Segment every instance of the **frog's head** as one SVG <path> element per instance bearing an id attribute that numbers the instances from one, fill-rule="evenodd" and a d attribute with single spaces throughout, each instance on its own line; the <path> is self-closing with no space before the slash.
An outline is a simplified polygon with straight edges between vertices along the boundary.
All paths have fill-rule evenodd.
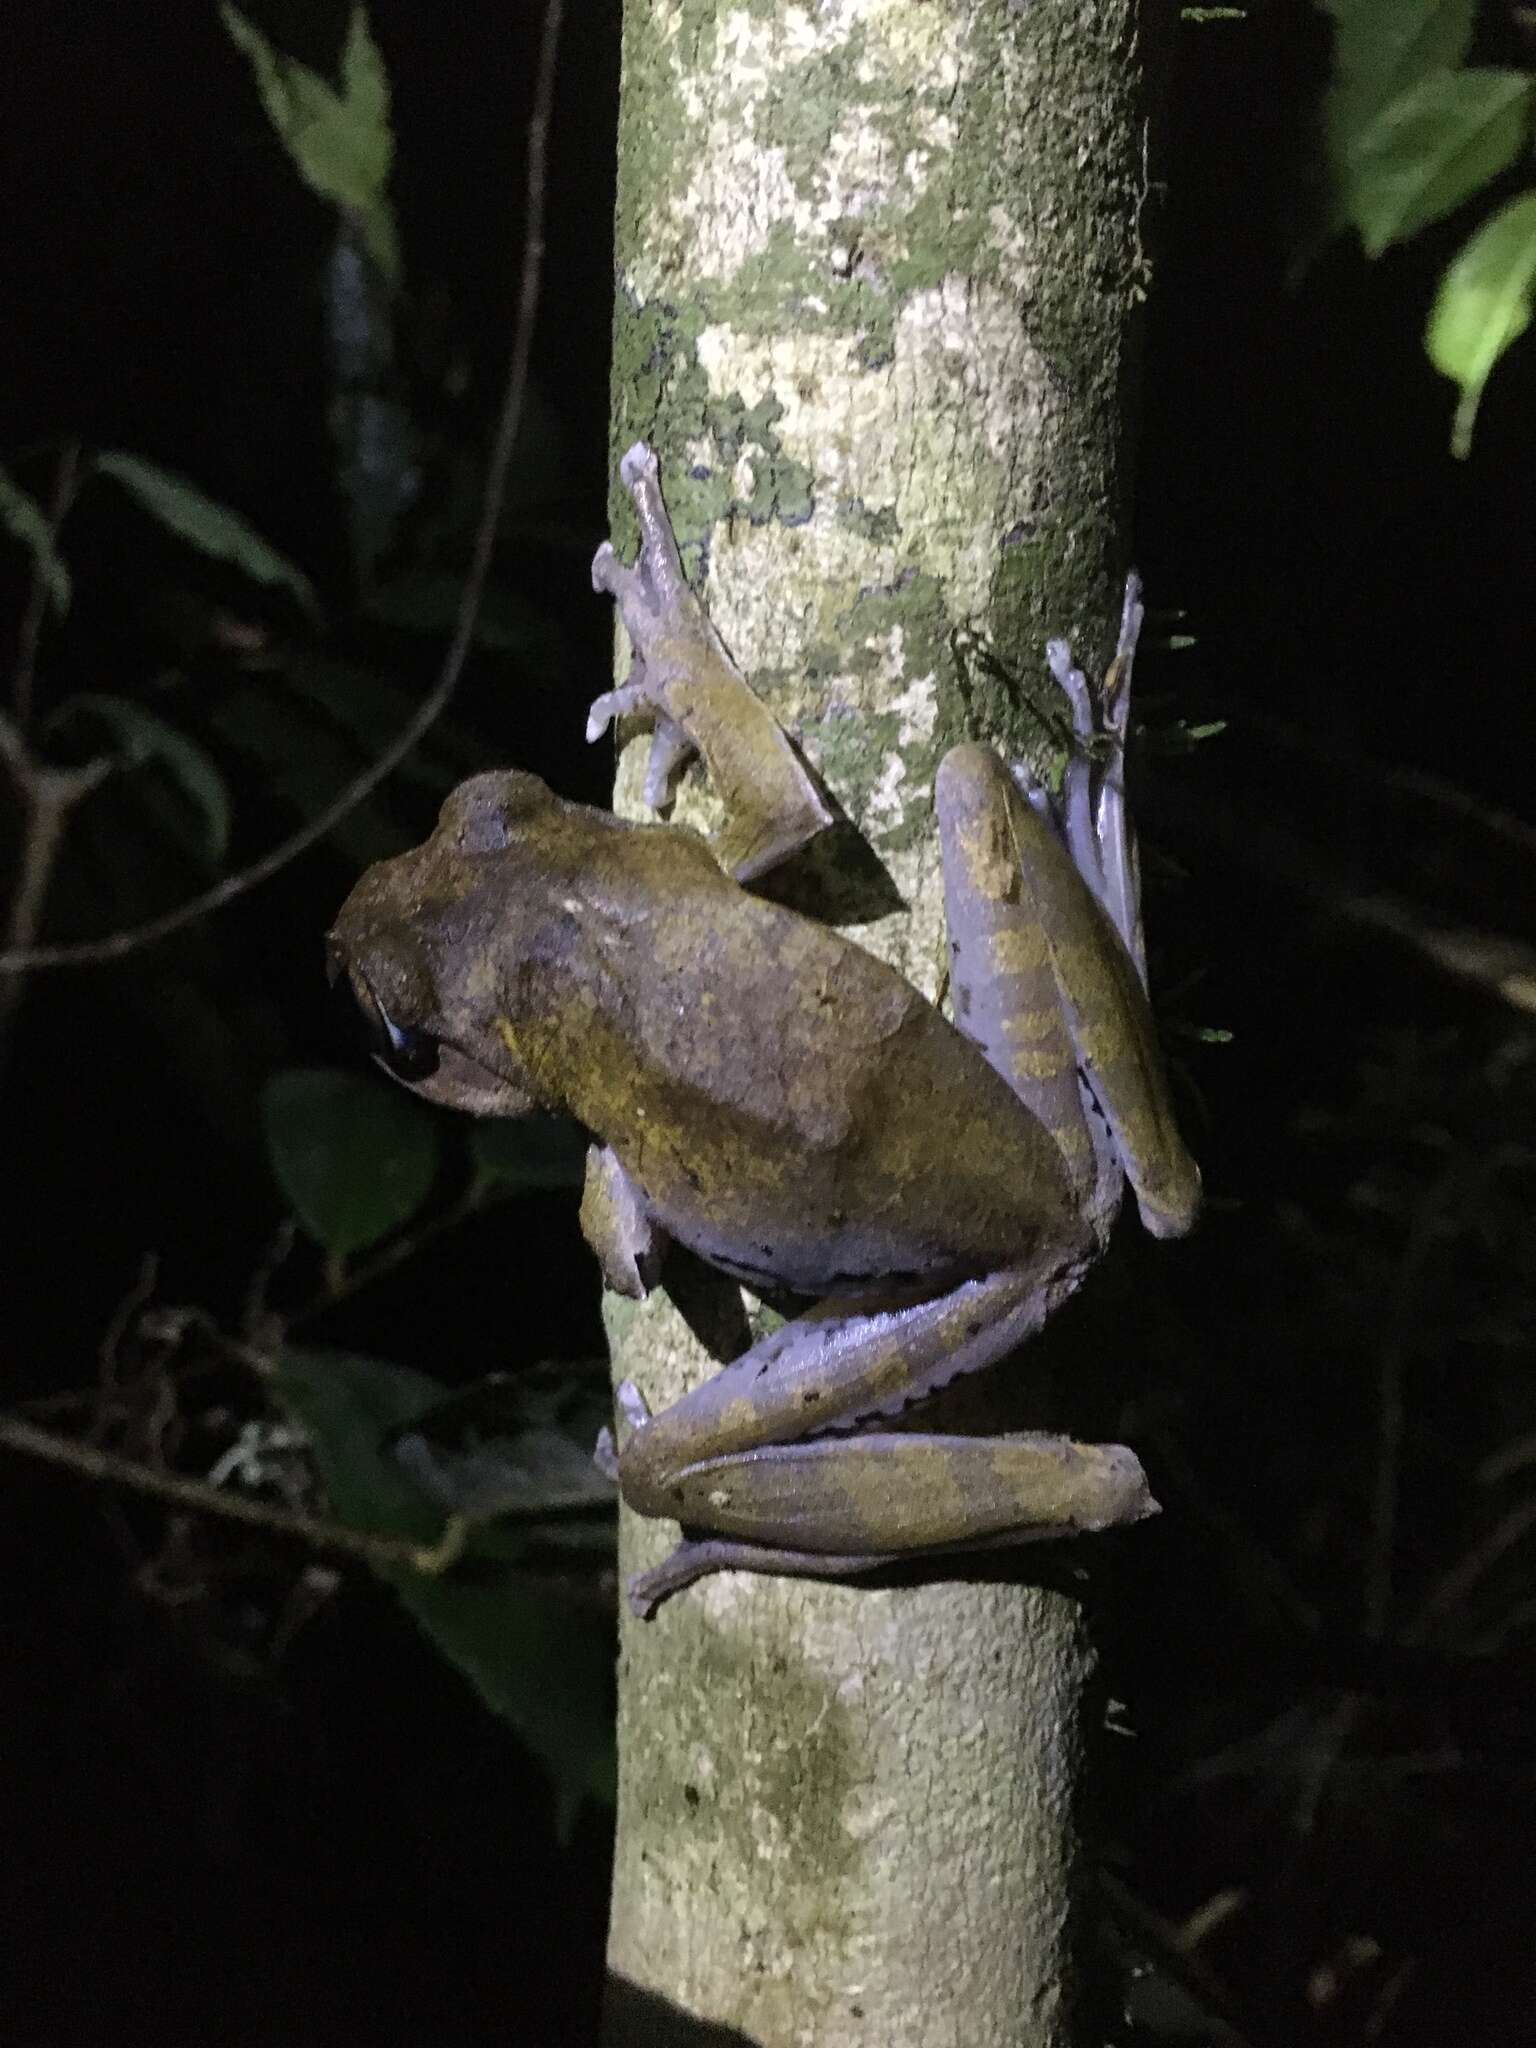
<path id="1" fill-rule="evenodd" d="M 371 1055 L 391 1076 L 427 1099 L 479 1115 L 519 1116 L 546 1106 L 511 1041 L 502 982 L 505 962 L 517 960 L 519 911 L 529 859 L 559 801 L 538 778 L 515 770 L 473 776 L 446 799 L 434 832 L 420 847 L 372 865 L 354 886 L 326 940 L 331 984 L 348 992 Z"/>

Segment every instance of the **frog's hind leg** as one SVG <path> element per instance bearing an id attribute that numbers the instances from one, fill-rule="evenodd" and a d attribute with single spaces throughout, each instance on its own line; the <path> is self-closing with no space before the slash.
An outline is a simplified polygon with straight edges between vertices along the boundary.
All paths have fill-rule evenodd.
<path id="1" fill-rule="evenodd" d="M 660 1566 L 629 1581 L 630 1605 L 644 1618 L 665 1595 L 712 1571 L 743 1570 L 824 1578 L 850 1576 L 905 1557 L 1039 1541 L 1139 1520 L 1157 1510 L 1138 1459 L 1125 1446 L 1088 1444 L 1034 1431 L 989 1438 L 882 1431 L 775 1441 L 765 1431 L 804 1428 L 808 1413 L 852 1412 L 877 1396 L 881 1362 L 892 1365 L 891 1330 L 850 1328 L 851 1348 L 867 1352 L 868 1374 L 846 1356 L 840 1367 L 817 1356 L 814 1316 L 785 1327 L 772 1374 L 765 1373 L 764 1344 L 685 1399 L 682 1423 L 672 1408 L 652 1417 L 631 1382 L 619 1388 L 618 1406 L 629 1435 L 619 1456 L 605 1431 L 597 1458 L 642 1513 L 679 1519 L 685 1537 Z M 1037 1275 L 997 1275 L 957 1303 L 932 1305 L 945 1336 L 973 1330 L 991 1356 L 1038 1322 L 1048 1305 L 1031 1299 Z M 909 1330 L 903 1363 L 921 1382 L 923 1337 L 940 1332 L 926 1315 L 927 1331 Z M 989 1310 L 1004 1312 L 991 1333 L 977 1320 Z"/>
<path id="2" fill-rule="evenodd" d="M 944 870 L 950 982 L 955 1021 L 1049 1133 L 1068 1173 L 1077 1205 L 1101 1239 L 1112 1222 L 1123 1179 L 1110 1134 L 1088 1111 L 1080 1084 L 1078 1051 L 1060 984 L 1058 944 L 1053 944 L 1052 924 L 1063 942 L 1075 925 L 1090 931 L 1101 915 L 1050 819 L 1042 816 L 1021 796 L 1002 761 L 987 747 L 963 744 L 945 757 L 935 781 L 935 799 Z"/>
<path id="3" fill-rule="evenodd" d="M 900 1533 L 901 1543 L 887 1550 L 817 1550 L 708 1534 L 685 1535 L 659 1565 L 630 1577 L 625 1592 L 632 1612 L 648 1620 L 662 1599 L 718 1570 L 826 1579 L 854 1577 L 901 1562 L 1058 1540 L 1147 1518 L 1159 1512 L 1138 1458 L 1125 1446 L 1083 1444 L 1040 1432 L 990 1438 L 875 1434 L 785 1447 L 771 1466 L 758 1459 L 752 1479 L 777 1481 L 758 1496 L 792 1537 L 796 1508 L 820 1510 L 826 1485 L 845 1516 L 852 1512 Z M 966 1531 L 948 1540 L 913 1542 L 922 1517 L 916 1496 L 925 1492 L 965 1505 Z M 990 1513 L 999 1525 L 992 1533 L 976 1533 Z M 953 1513 L 939 1528 L 960 1526 Z"/>
<path id="4" fill-rule="evenodd" d="M 1191 1226 L 1198 1203 L 1200 1177 L 1179 1136 L 1157 1048 L 1156 1033 L 1139 971 L 1129 947 L 1050 816 L 1024 798 L 1001 761 L 982 746 L 961 746 L 944 759 L 936 784 L 956 1020 L 1054 1138 L 1085 1219 L 1100 1238 L 1108 1235 L 1127 1175 L 1135 1188 L 1144 1223 L 1157 1235 L 1181 1234 Z"/>
<path id="5" fill-rule="evenodd" d="M 1075 742 L 1065 767 L 1060 805 L 1053 805 L 1044 786 L 1025 778 L 1021 785 L 1037 813 L 1054 818 L 1078 869 L 1124 941 L 1145 986 L 1146 965 L 1140 906 L 1140 871 L 1135 834 L 1125 795 L 1124 760 L 1134 662 L 1145 614 L 1140 577 L 1133 569 L 1127 576 L 1116 652 L 1101 686 L 1096 689 L 1074 664 L 1068 643 L 1057 638 L 1046 645 L 1047 664 L 1070 704 Z"/>

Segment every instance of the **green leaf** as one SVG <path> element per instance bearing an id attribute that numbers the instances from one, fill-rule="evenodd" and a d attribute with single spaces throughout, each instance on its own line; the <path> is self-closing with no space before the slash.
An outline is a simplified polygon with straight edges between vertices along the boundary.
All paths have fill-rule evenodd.
<path id="1" fill-rule="evenodd" d="M 1536 286 L 1536 189 L 1510 200 L 1474 233 L 1444 272 L 1426 332 L 1426 348 L 1433 365 L 1462 388 L 1452 433 L 1452 452 L 1459 457 L 1467 456 L 1484 385 L 1500 357 L 1529 325 Z"/>
<path id="2" fill-rule="evenodd" d="M 227 850 L 230 827 L 230 804 L 221 770 L 203 748 L 179 729 L 138 702 L 115 695 L 87 693 L 73 697 L 60 709 L 60 720 L 82 715 L 109 728 L 126 767 L 132 768 L 153 762 L 162 766 L 191 805 L 200 823 L 198 850 L 211 866 L 221 862 Z"/>
<path id="3" fill-rule="evenodd" d="M 1341 209 L 1358 230 L 1367 255 L 1373 257 L 1448 214 L 1508 167 L 1520 151 L 1530 120 L 1534 80 L 1520 71 L 1485 69 L 1435 72 L 1384 107 L 1349 144 L 1339 194 Z"/>
<path id="4" fill-rule="evenodd" d="M 566 1834 L 584 1798 L 613 1799 L 612 1651 L 609 1630 L 599 1619 L 510 1580 L 488 1530 L 472 1534 L 462 1563 L 437 1577 L 387 1563 L 374 1567 L 445 1656 L 473 1683 L 488 1706 L 511 1725 L 551 1774 L 561 1835 Z M 334 1512 L 352 1527 L 429 1543 L 442 1533 L 442 1511 L 415 1485 L 387 1445 L 394 1434 L 443 1402 L 449 1390 L 423 1375 L 350 1353 L 292 1349 L 285 1354 L 276 1381 L 277 1396 L 309 1433 Z"/>
<path id="5" fill-rule="evenodd" d="M 392 147 L 389 81 L 380 51 L 371 34 L 364 5 L 354 5 L 341 61 L 342 103 L 349 109 L 361 137 L 365 138 L 373 167 L 374 189 L 381 189 L 388 175 Z"/>
<path id="6" fill-rule="evenodd" d="M 438 1171 L 439 1127 L 428 1108 L 403 1090 L 386 1088 L 364 1076 L 338 1070 L 296 1069 L 277 1074 L 265 1085 L 262 1101 L 263 1119 L 272 1171 L 304 1227 L 333 1258 L 345 1258 L 408 1221 L 425 1201 Z"/>
<path id="7" fill-rule="evenodd" d="M 537 1115 L 519 1118 L 484 1118 L 471 1126 L 470 1149 L 480 1174 L 516 1191 L 581 1186 L 585 1172 L 586 1138 L 581 1128 L 563 1117 Z"/>
<path id="8" fill-rule="evenodd" d="M 121 484 L 142 507 L 177 536 L 206 555 L 230 562 L 255 581 L 288 589 L 309 612 L 316 611 L 315 595 L 307 577 L 286 557 L 270 546 L 240 514 L 208 497 L 182 476 L 124 451 L 107 450 L 96 455 L 95 467 Z"/>
<path id="9" fill-rule="evenodd" d="M 62 616 L 68 611 L 71 600 L 71 581 L 68 569 L 56 549 L 49 522 L 35 500 L 0 468 L 0 521 L 11 535 L 29 550 L 46 584 L 54 609 Z"/>
<path id="10" fill-rule="evenodd" d="M 1355 140 L 1383 106 L 1409 92 L 1431 73 L 1460 64 L 1470 44 L 1477 0 L 1319 0 L 1335 24 L 1332 83 L 1325 103 L 1330 143 L 1337 162 L 1346 157 Z"/>
<path id="11" fill-rule="evenodd" d="M 341 93 L 305 65 L 281 53 L 235 6 L 224 3 L 219 10 L 228 34 L 250 61 L 265 112 L 297 172 L 320 196 L 355 218 L 362 226 L 365 245 L 382 275 L 392 284 L 398 280 L 400 266 L 396 231 L 385 193 L 393 154 L 388 76 L 361 4 L 353 8 L 341 63 Z"/>

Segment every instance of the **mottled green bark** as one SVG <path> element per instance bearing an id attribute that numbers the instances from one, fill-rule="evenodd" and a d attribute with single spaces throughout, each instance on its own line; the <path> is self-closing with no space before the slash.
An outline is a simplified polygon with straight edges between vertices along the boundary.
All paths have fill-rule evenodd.
<path id="1" fill-rule="evenodd" d="M 928 804 L 935 764 L 967 732 L 1020 752 L 1047 748 L 1029 703 L 1051 701 L 1040 648 L 1056 632 L 1094 661 L 1109 650 L 1123 572 L 1124 387 L 1143 264 L 1136 229 L 1144 156 L 1133 0 L 826 0 L 627 0 L 620 135 L 613 446 L 653 441 L 686 559 L 736 660 L 798 737 L 886 872 L 881 889 L 856 887 L 859 938 L 935 993 L 943 966 L 941 893 Z M 610 1961 L 616 1976 L 762 2044 L 1056 2044 L 1064 2041 L 1081 1695 L 1092 1656 L 1075 1601 L 1039 1586 L 938 1580 L 889 1590 L 722 1576 L 673 1599 L 650 1625 L 625 1622 L 621 1664 L 621 1792 Z M 665 1296 L 609 1315 L 617 1366 L 659 1406 L 714 1366 Z M 656 1561 L 672 1532 L 625 1517 L 623 1569 Z M 620 803 L 636 806 L 640 748 L 621 765 Z M 628 503 L 614 490 L 614 538 L 632 547 Z M 708 823 L 708 792 L 689 787 L 680 812 Z M 615 1999 L 607 2040 L 638 2040 Z"/>

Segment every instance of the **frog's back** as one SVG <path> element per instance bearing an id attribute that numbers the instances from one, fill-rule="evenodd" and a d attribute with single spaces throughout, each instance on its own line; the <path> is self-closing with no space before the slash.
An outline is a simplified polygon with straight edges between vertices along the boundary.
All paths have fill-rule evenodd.
<path id="1" fill-rule="evenodd" d="M 712 1262 L 756 1284 L 812 1293 L 854 1290 L 874 1280 L 931 1280 L 992 1269 L 1075 1231 L 1066 1175 L 1051 1139 L 980 1053 L 898 974 L 835 930 L 742 891 L 719 872 L 692 836 L 649 828 L 605 876 L 588 867 L 583 922 L 610 995 L 598 1008 L 624 1020 L 590 1061 L 586 1098 L 571 1105 L 618 1154 L 672 1234 Z"/>

